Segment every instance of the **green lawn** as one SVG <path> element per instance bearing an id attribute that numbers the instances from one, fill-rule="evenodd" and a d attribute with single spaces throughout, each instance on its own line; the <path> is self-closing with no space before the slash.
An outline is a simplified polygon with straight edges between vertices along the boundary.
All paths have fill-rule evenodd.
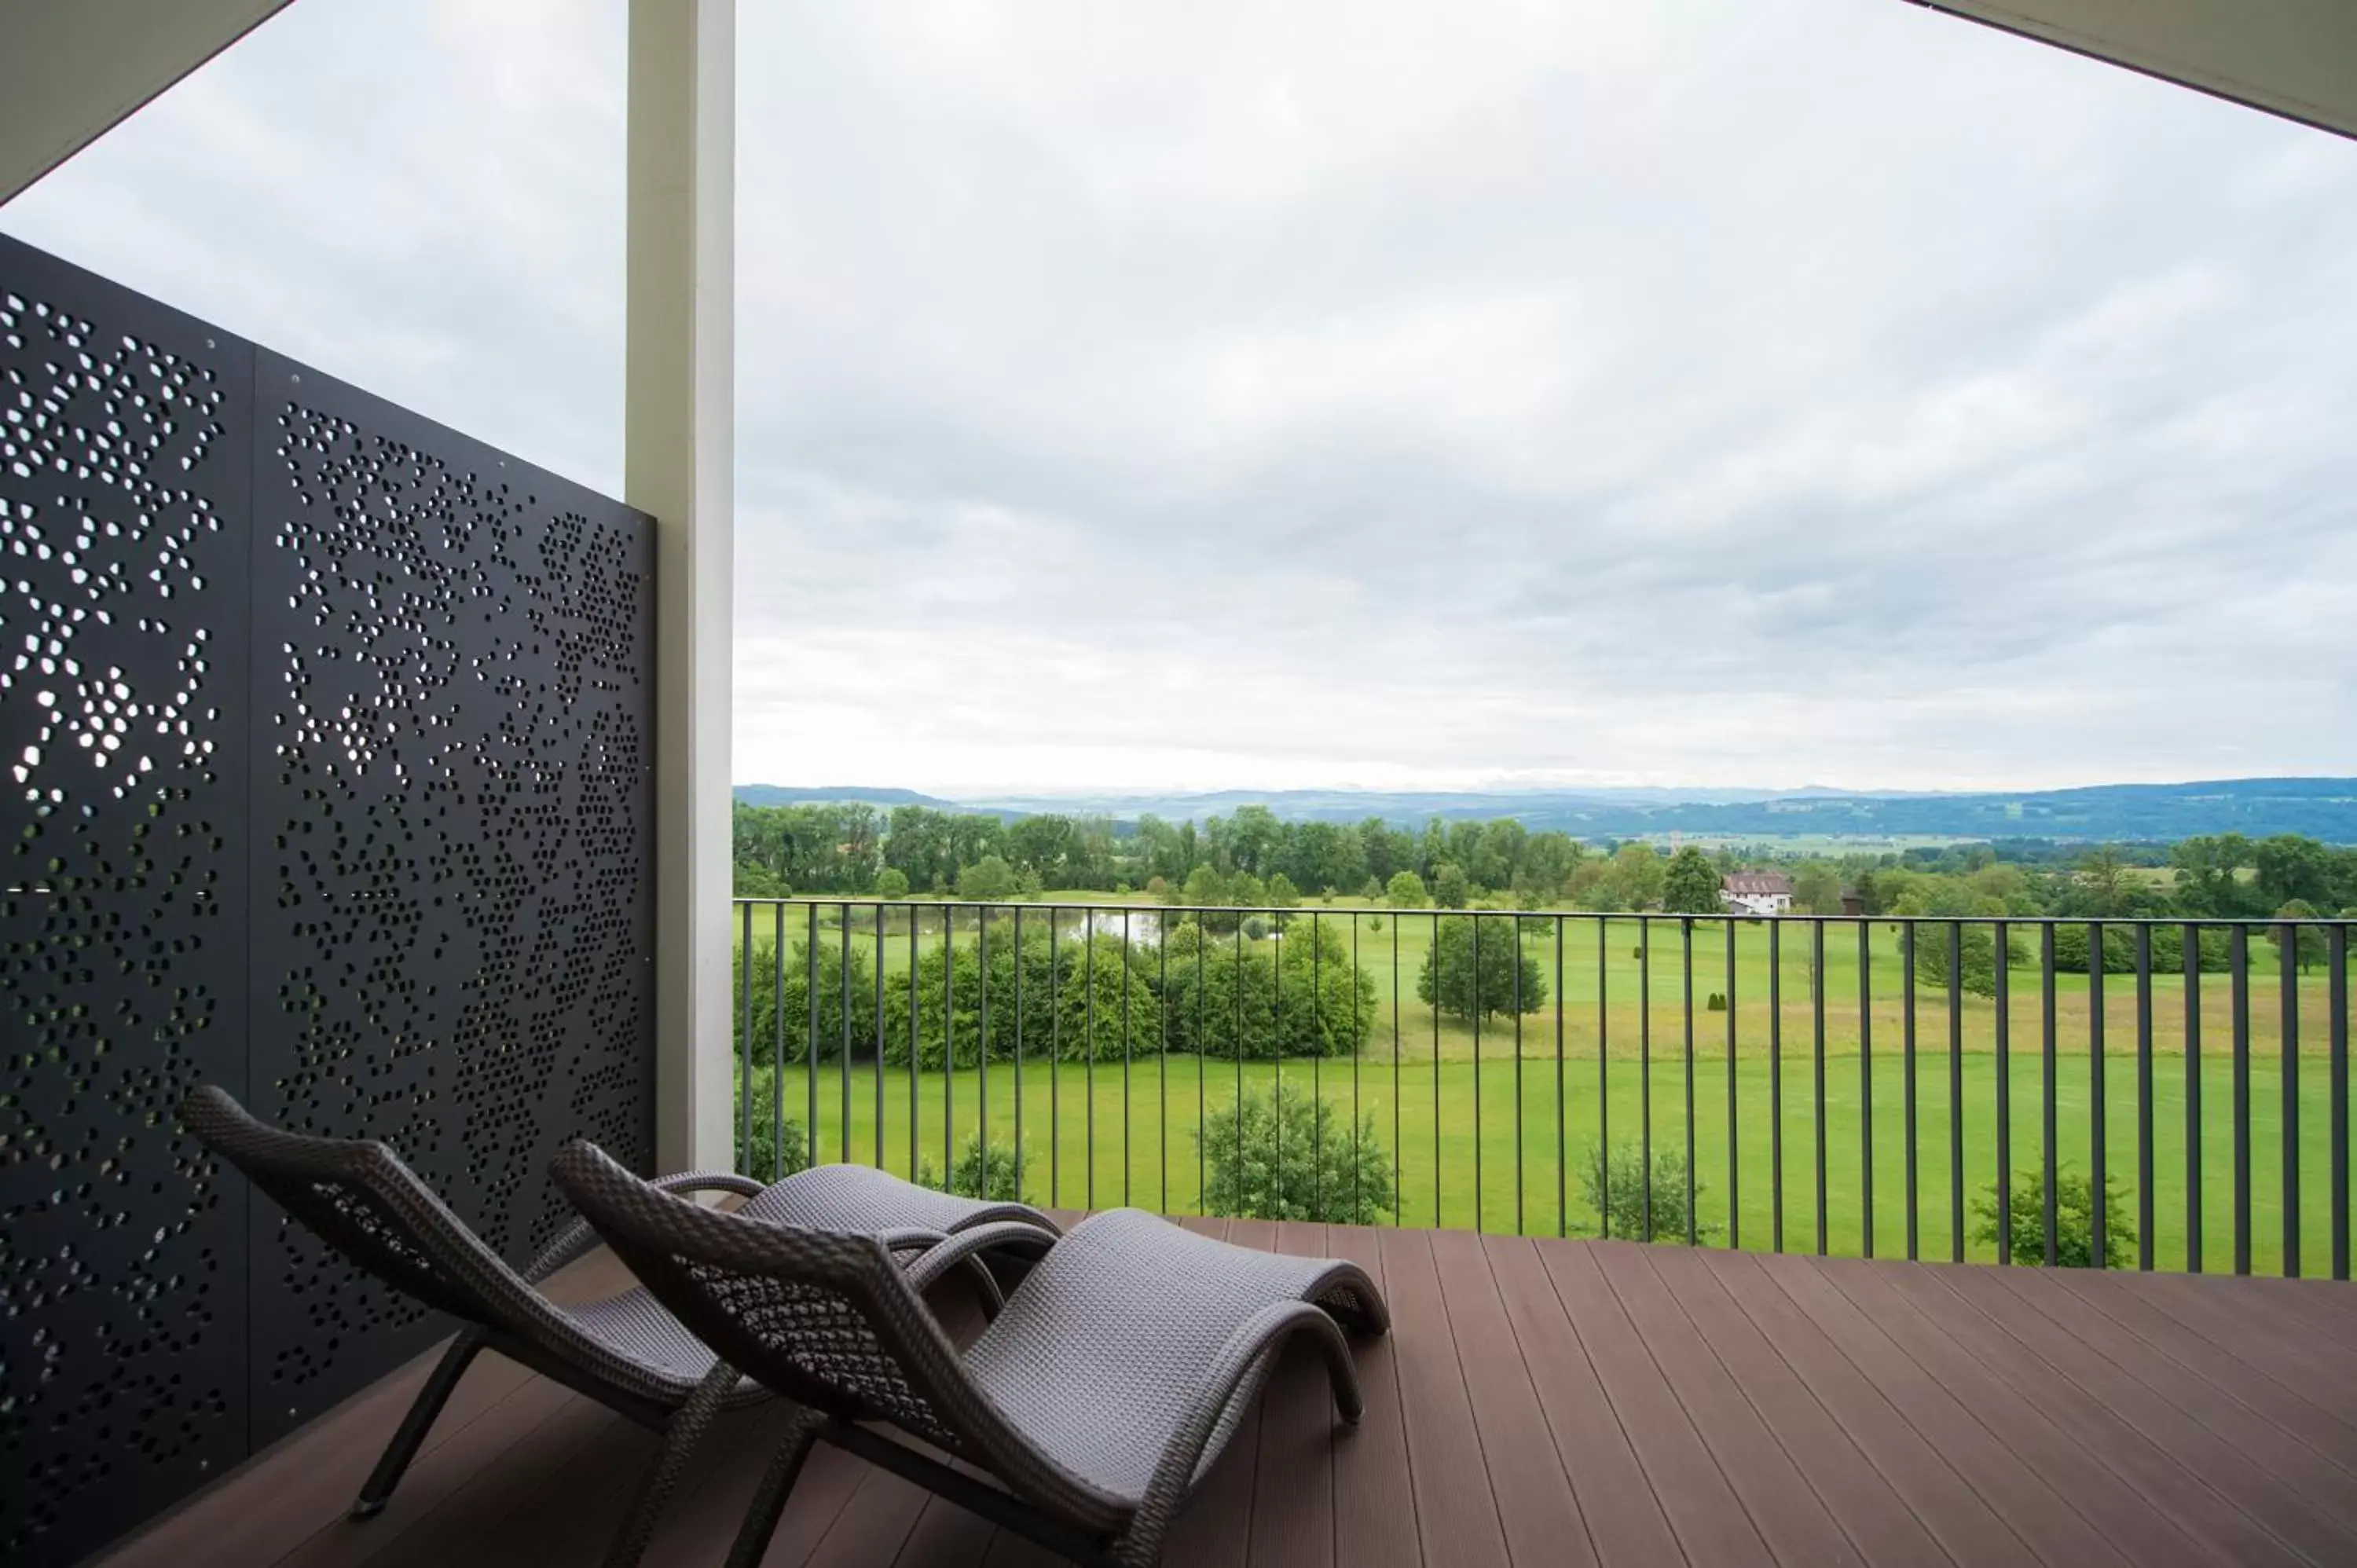
<path id="1" fill-rule="evenodd" d="M 1566 1054 L 1560 1122 L 1553 1048 L 1522 1062 L 1519 1116 L 1512 1058 L 1392 1061 L 1387 1042 L 1353 1061 L 1284 1062 L 1283 1078 L 1373 1119 L 1383 1145 L 1398 1154 L 1402 1223 L 1593 1236 L 1598 1229 L 1577 1173 L 1598 1140 L 1599 1074 L 1614 1140 L 1639 1134 L 1642 1080 L 1634 1048 L 1615 1040 L 1609 1060 Z M 961 1146 L 985 1112 L 993 1140 L 1014 1143 L 1019 1107 L 1027 1197 L 1049 1205 L 1105 1207 L 1125 1202 L 1177 1214 L 1198 1208 L 1198 1117 L 1233 1097 L 1240 1077 L 1236 1064 L 1175 1056 L 1135 1058 L 1125 1075 L 1120 1064 L 1024 1069 L 1019 1101 L 1012 1065 L 925 1078 L 915 1087 L 916 1155 L 937 1169 L 942 1164 L 946 1098 L 951 1142 Z M 1771 1064 L 1765 1055 L 1738 1055 L 1732 1067 L 1740 1224 L 1729 1227 L 1728 1058 L 1698 1054 L 1694 1065 L 1695 1165 L 1706 1241 L 1764 1248 L 1772 1242 Z M 910 1170 L 910 1085 L 906 1072 L 823 1066 L 817 1076 L 818 1158 L 854 1158 Z M 1846 1255 L 1865 1250 L 1860 1057 L 1833 1053 L 1825 1060 L 1826 1248 Z M 2185 1059 L 2169 1052 L 2154 1058 L 2152 1240 L 2158 1266 L 2182 1269 L 2186 1262 Z M 1916 1083 L 1919 1253 L 1930 1259 L 1952 1256 L 1948 1062 L 1944 1046 L 1924 1040 Z M 1877 1256 L 1906 1255 L 1905 1069 L 1895 1040 L 1873 1050 L 1873 1243 Z M 2254 1269 L 2277 1273 L 2283 1254 L 2281 1058 L 2256 1055 L 2251 1068 L 2251 1246 Z M 1815 1247 L 1817 1127 L 1810 1048 L 1789 1041 L 1782 1058 L 1783 1245 Z M 2206 1049 L 2201 1061 L 2203 1263 L 2217 1272 L 2233 1265 L 2233 1194 L 2231 1063 Z M 2324 1062 L 2299 1061 L 2300 1258 L 2309 1273 L 2330 1266 L 2330 1122 Z M 1993 1054 L 1970 1050 L 1961 1056 L 1965 1216 L 1995 1180 L 1996 1071 Z M 2138 1089 L 2133 1051 L 2104 1055 L 2107 1163 L 2137 1211 Z M 2058 1059 L 2058 1155 L 2066 1166 L 2090 1168 L 2092 1056 Z M 1650 1117 L 1656 1147 L 1684 1148 L 1686 1078 L 1682 1042 L 1655 1037 Z M 2041 1061 L 2035 1048 L 2017 1048 L 2011 1059 L 2011 1153 L 2018 1170 L 2040 1161 Z M 799 1069 L 781 1078 L 786 1115 L 806 1117 L 811 1084 Z M 1264 1089 L 1281 1069 L 1263 1062 L 1240 1069 L 1246 1090 Z M 1968 1241 L 1965 1256 L 1986 1260 L 1990 1245 Z"/>

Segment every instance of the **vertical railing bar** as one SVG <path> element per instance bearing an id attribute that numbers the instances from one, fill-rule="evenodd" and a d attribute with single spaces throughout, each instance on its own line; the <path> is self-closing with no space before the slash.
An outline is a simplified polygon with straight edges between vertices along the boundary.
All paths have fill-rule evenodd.
<path id="1" fill-rule="evenodd" d="M 1167 1216 L 1170 1212 L 1168 1161 L 1169 1021 L 1168 946 L 1171 931 L 1170 918 L 1167 912 L 1157 917 L 1157 1014 L 1158 1031 L 1157 1074 L 1158 1079 L 1157 1153 L 1159 1166 L 1159 1212 Z"/>
<path id="2" fill-rule="evenodd" d="M 1725 918 L 1725 962 L 1727 989 L 1727 1065 L 1726 1069 L 1729 1228 L 1729 1249 L 1740 1248 L 1739 1227 L 1740 1216 L 1739 1145 L 1737 1109 L 1738 994 L 1737 990 L 1737 919 L 1731 913 Z"/>
<path id="3" fill-rule="evenodd" d="M 1351 914 L 1351 967 L 1348 1017 L 1351 1039 L 1352 1112 L 1349 1145 L 1352 1151 L 1352 1224 L 1364 1224 L 1361 1160 L 1358 1156 L 1362 1117 L 1361 1095 L 1361 1067 L 1356 1011 L 1360 983 L 1360 912 L 1354 908 Z"/>
<path id="4" fill-rule="evenodd" d="M 1916 956 L 1916 922 L 1910 918 L 1902 925 L 1902 1093 L 1903 1161 L 1906 1194 L 1905 1233 L 1906 1256 L 1911 1262 L 1919 1258 L 1920 1190 L 1919 1183 L 1917 1017 L 1918 988 Z"/>
<path id="5" fill-rule="evenodd" d="M 1131 1118 L 1132 1105 L 1132 1014 L 1131 910 L 1125 906 L 1121 912 L 1121 937 L 1122 957 L 1121 994 L 1123 1061 L 1122 1077 L 1123 1105 L 1122 1122 L 1123 1169 L 1122 1179 L 1123 1208 L 1131 1207 L 1131 1187 L 1134 1166 Z"/>
<path id="6" fill-rule="evenodd" d="M 918 993 L 920 963 L 920 924 L 916 906 L 912 901 L 909 907 L 909 962 L 908 969 L 909 1029 L 909 1179 L 913 1182 L 919 1177 L 920 1121 L 920 1092 L 922 1077 L 920 1056 L 920 1001 Z"/>
<path id="7" fill-rule="evenodd" d="M 1019 904 L 1013 910 L 1012 935 L 1013 998 L 1016 1016 L 1013 1051 L 1014 1141 L 1015 1199 L 1021 1202 L 1025 1195 L 1025 1169 L 1023 1062 L 1023 1039 L 1026 1016 L 1024 976 L 1026 953 L 1022 937 L 1024 910 Z"/>
<path id="8" fill-rule="evenodd" d="M 1556 1041 L 1556 1086 L 1555 1101 L 1558 1238 L 1567 1234 L 1566 1119 L 1565 956 L 1566 926 L 1563 915 L 1555 916 L 1555 974 Z"/>
<path id="9" fill-rule="evenodd" d="M 1859 951 L 1861 1189 L 1862 1256 L 1871 1260 L 1874 1254 L 1875 1230 L 1873 1217 L 1873 1122 L 1872 1099 L 1870 940 L 1871 919 L 1861 915 L 1857 929 Z"/>
<path id="10" fill-rule="evenodd" d="M 1599 1233 L 1608 1240 L 1611 1235 L 1609 1046 L 1609 950 L 1611 939 L 1609 916 L 1599 915 L 1597 921 L 1598 936 L 1598 1053 L 1599 1133 L 1598 1150 L 1598 1169 Z"/>
<path id="11" fill-rule="evenodd" d="M 2330 1142 L 2332 1278 L 2345 1283 L 2350 1277 L 2348 1077 L 2349 1032 L 2348 949 L 2349 926 L 2342 922 L 2330 928 L 2328 945 Z"/>
<path id="12" fill-rule="evenodd" d="M 1199 911 L 1194 918 L 1198 929 L 1195 944 L 1196 973 L 1195 987 L 1197 1006 L 1196 1044 L 1198 1090 L 1198 1118 L 1196 1134 L 1198 1152 L 1198 1178 L 1197 1212 L 1205 1211 L 1208 1178 L 1206 1079 L 1210 1043 L 1206 1026 L 1207 986 L 1204 958 L 1210 937 L 1207 918 Z"/>
<path id="13" fill-rule="evenodd" d="M 1521 913 L 1515 912 L 1509 920 L 1512 940 L 1509 950 L 1513 962 L 1512 1001 L 1514 1010 L 1512 1036 L 1514 1056 L 1513 1082 L 1515 1173 L 1515 1235 L 1525 1234 L 1523 1120 L 1524 1116 L 1524 1095 L 1523 1079 L 1523 1030 L 1522 971 L 1523 929 Z"/>
<path id="14" fill-rule="evenodd" d="M 1827 1128 L 1826 993 L 1828 987 L 1825 957 L 1826 919 L 1820 916 L 1812 920 L 1813 1053 L 1814 1118 L 1813 1155 L 1815 1195 L 1815 1251 L 1819 1256 L 1826 1256 L 1829 1251 L 1829 1141 Z"/>
<path id="15" fill-rule="evenodd" d="M 1652 1000 L 1650 978 L 1650 917 L 1639 914 L 1640 944 L 1641 1014 L 1640 1052 L 1641 1199 L 1641 1235 L 1638 1239 L 1650 1242 L 1653 1239 L 1650 1039 L 1651 1034 Z"/>
<path id="16" fill-rule="evenodd" d="M 1095 906 L 1082 906 L 1081 909 L 1083 962 L 1084 1015 L 1082 1045 L 1084 1093 L 1083 1195 L 1085 1208 L 1094 1211 L 1093 1188 L 1095 1155 L 1093 1133 L 1094 1114 L 1093 1069 L 1097 1041 L 1095 1013 L 1096 988 L 1093 983 L 1093 964 L 1096 949 Z"/>
<path id="17" fill-rule="evenodd" d="M 1060 1004 L 1063 983 L 1059 953 L 1060 910 L 1054 904 L 1049 907 L 1049 979 L 1050 986 L 1050 1208 L 1060 1204 L 1060 1105 L 1061 1094 Z"/>
<path id="18" fill-rule="evenodd" d="M 1234 948 L 1235 952 L 1234 999 L 1235 1112 L 1236 1183 L 1240 1197 L 1244 1176 L 1243 1113 L 1244 959 L 1243 950 L 1243 916 L 1240 910 L 1236 916 Z"/>
<path id="19" fill-rule="evenodd" d="M 1681 941 L 1684 1011 L 1683 1026 L 1686 1225 L 1686 1243 L 1690 1248 L 1698 1244 L 1696 1119 L 1695 1112 L 1695 1025 L 1694 1003 L 1693 917 L 1681 916 Z"/>
<path id="20" fill-rule="evenodd" d="M 2154 1027 L 2153 1010 L 2152 927 L 2149 921 L 2140 921 L 2136 928 L 2136 1078 L 2138 1163 L 2138 1268 L 2146 1273 L 2153 1271 L 2155 1241 L 2153 1071 Z"/>
<path id="21" fill-rule="evenodd" d="M 840 927 L 838 994 L 840 1011 L 839 1072 L 840 1122 L 838 1143 L 839 1156 L 845 1163 L 852 1161 L 851 1103 L 852 1007 L 851 1003 L 851 906 L 846 902 L 838 905 L 838 918 Z M 813 1141 L 813 1160 L 816 1164 L 817 1151 Z"/>
<path id="22" fill-rule="evenodd" d="M 874 1164 L 878 1170 L 885 1169 L 886 1070 L 885 1058 L 887 1043 L 886 985 L 887 906 L 879 902 L 874 906 L 876 1060 L 874 1150 Z"/>
<path id="23" fill-rule="evenodd" d="M 1282 1093 L 1285 1054 L 1283 1036 L 1282 958 L 1283 926 L 1281 914 L 1272 909 L 1269 925 L 1272 946 L 1272 1121 L 1275 1148 L 1281 1150 L 1283 1146 L 1283 1111 Z M 1282 1191 L 1281 1170 L 1276 1189 Z"/>
<path id="24" fill-rule="evenodd" d="M 2301 1223 L 2298 1047 L 2299 1019 L 2298 948 L 2302 928 L 2288 921 L 2277 928 L 2281 1068 L 2282 1273 L 2288 1279 L 2301 1275 Z"/>
<path id="25" fill-rule="evenodd" d="M 2091 1194 L 2090 1215 L 2090 1265 L 2098 1269 L 2108 1267 L 2108 1239 L 2106 1223 L 2108 1171 L 2106 1083 L 2107 1013 L 2104 941 L 2106 928 L 2100 920 L 2089 924 L 2090 1052 L 2089 1058 Z"/>
<path id="26" fill-rule="evenodd" d="M 1962 921 L 1951 921 L 1949 928 L 1949 1125 L 1951 1262 L 1960 1262 L 1964 1261 L 1964 1166 L 1962 1069 L 1963 1023 L 1962 998 L 1964 989 Z"/>
<path id="27" fill-rule="evenodd" d="M 2251 1233 L 2250 1024 L 2247 928 L 2238 920 L 2232 928 L 2229 948 L 2232 972 L 2232 1073 L 2233 1223 L 2233 1269 L 2238 1277 L 2251 1273 Z"/>
<path id="28" fill-rule="evenodd" d="M 991 1052 L 991 972 L 988 940 L 991 908 L 986 902 L 977 908 L 977 977 L 978 997 L 977 1038 L 977 1186 L 973 1197 L 988 1199 L 990 1131 L 988 1089 L 988 1067 Z M 948 1190 L 955 1191 L 953 1168 L 947 1176 Z"/>
<path id="29" fill-rule="evenodd" d="M 751 969 L 752 954 L 753 905 L 748 902 L 740 904 L 740 959 L 741 1026 L 739 1036 L 740 1085 L 737 1095 L 737 1118 L 741 1126 L 739 1152 L 732 1165 L 746 1174 L 751 1175 L 754 1077 L 752 1044 L 753 995 Z"/>
<path id="30" fill-rule="evenodd" d="M 1482 980 L 1480 960 L 1480 913 L 1477 909 L 1469 911 L 1470 922 L 1470 990 L 1472 1019 L 1472 1071 L 1473 1091 L 1472 1147 L 1475 1176 L 1474 1228 L 1478 1235 L 1484 1230 L 1483 1183 L 1481 1042 L 1484 1005 Z"/>
<path id="31" fill-rule="evenodd" d="M 2053 1267 L 2057 1262 L 2058 1061 L 2057 1015 L 2057 982 L 2054 924 L 2050 920 L 2041 924 L 2042 1145 L 2042 1225 L 2045 1266 Z"/>
<path id="32" fill-rule="evenodd" d="M 1308 1037 L 1312 1058 L 1312 1198 L 1311 1214 L 1322 1213 L 1322 1165 L 1324 1106 L 1322 1097 L 1322 1073 L 1324 1011 L 1320 982 L 1319 912 L 1313 908 L 1309 913 L 1312 978 Z"/>
<path id="33" fill-rule="evenodd" d="M 1998 918 L 1993 926 L 1996 987 L 1996 1261 L 2000 1266 L 2012 1263 L 2011 1108 L 2009 930 L 2007 921 Z"/>
<path id="34" fill-rule="evenodd" d="M 1770 918 L 1768 928 L 1770 968 L 1771 1144 L 1771 1251 L 1780 1253 L 1783 1251 L 1784 1206 L 1782 1120 L 1783 1101 L 1781 1069 L 1781 916 Z"/>
<path id="35" fill-rule="evenodd" d="M 945 1190 L 952 1184 L 955 1161 L 953 1143 L 954 1105 L 954 905 L 943 905 L 944 1050 L 943 1055 L 942 1179 Z"/>
<path id="36" fill-rule="evenodd" d="M 1402 1042 L 1400 987 L 1400 929 L 1402 911 L 1393 910 L 1390 919 L 1392 939 L 1393 1050 L 1392 1054 L 1394 1135 L 1392 1147 L 1395 1154 L 1393 1165 L 1394 1187 L 1393 1221 L 1395 1228 L 1404 1222 L 1404 1144 L 1402 1138 L 1402 1105 L 1401 1075 Z"/>
<path id="37" fill-rule="evenodd" d="M 785 902 L 770 905 L 770 932 L 777 948 L 770 954 L 770 1027 L 777 1032 L 768 1058 L 776 1069 L 769 1077 L 769 1180 L 785 1180 Z"/>
<path id="38" fill-rule="evenodd" d="M 2184 1086 L 2185 1107 L 2186 1268 L 2190 1274 L 2203 1271 L 2203 1168 L 2201 1051 L 2202 1032 L 2201 929 L 2189 920 L 2179 929 L 2182 950 L 2185 1028 Z"/>
<path id="39" fill-rule="evenodd" d="M 805 1129 L 806 1146 L 812 1165 L 818 1164 L 818 1044 L 820 1012 L 819 998 L 819 903 L 814 899 L 807 905 L 808 919 L 806 937 L 806 999 L 809 1014 L 805 1042 L 807 1120 Z"/>

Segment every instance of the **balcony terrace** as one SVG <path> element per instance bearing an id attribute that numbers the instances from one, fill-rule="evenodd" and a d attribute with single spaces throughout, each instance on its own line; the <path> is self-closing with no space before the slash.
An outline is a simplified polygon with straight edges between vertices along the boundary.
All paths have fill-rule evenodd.
<path id="1" fill-rule="evenodd" d="M 2357 1295 L 2333 1283 L 1879 1262 L 1441 1231 L 1189 1219 L 1188 1224 L 1247 1246 L 1354 1258 L 1381 1281 L 1396 1312 L 1395 1333 L 1359 1351 L 1369 1408 L 1359 1429 L 1337 1427 L 1314 1358 L 1290 1358 L 1173 1534 L 1167 1563 L 1394 1565 L 1923 1563 L 2051 1564 L 2349 1562 L 2357 1552 Z M 654 1439 L 620 1417 L 511 1363 L 487 1357 L 469 1372 L 416 1467 L 382 1517 L 354 1525 L 341 1512 L 430 1363 L 422 1359 L 355 1397 L 107 1556 L 106 1568 L 372 1563 L 382 1566 L 596 1563 Z M 762 1562 L 783 1564 L 996 1565 L 1049 1560 L 1037 1547 L 858 1459 L 822 1447 Z M 663 1525 L 646 1561 L 665 1567 L 716 1562 L 734 1530 L 780 1419 L 775 1412 L 731 1417 L 703 1475 Z M 568 1270 L 557 1288 L 577 1300 L 625 1287 L 630 1278 L 603 1252 Z"/>

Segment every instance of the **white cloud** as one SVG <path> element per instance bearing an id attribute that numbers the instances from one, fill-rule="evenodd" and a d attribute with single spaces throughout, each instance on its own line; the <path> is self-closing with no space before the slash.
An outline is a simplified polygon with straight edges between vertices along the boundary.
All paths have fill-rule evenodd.
<path id="1" fill-rule="evenodd" d="M 1615 5 L 858 5 L 741 8 L 738 777 L 956 789 L 1596 780 L 1952 786 L 2357 769 L 2357 145 L 1886 0 Z M 6 228 L 604 489 L 619 481 L 621 6 L 307 0 L 6 212 Z"/>

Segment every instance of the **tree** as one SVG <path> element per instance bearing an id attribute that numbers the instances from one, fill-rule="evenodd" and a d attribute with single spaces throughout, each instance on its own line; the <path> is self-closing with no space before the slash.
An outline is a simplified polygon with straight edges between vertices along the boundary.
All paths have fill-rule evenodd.
<path id="1" fill-rule="evenodd" d="M 2295 900 L 2313 908 L 2330 906 L 2333 901 L 2335 865 L 2332 852 L 2314 839 L 2294 834 L 2278 834 L 2258 842 L 2252 850 L 2256 894 L 2264 904 L 2277 908 Z"/>
<path id="2" fill-rule="evenodd" d="M 1524 950 L 1516 932 L 1522 921 L 1467 916 L 1441 920 L 1433 944 L 1428 948 L 1417 982 L 1417 996 L 1448 1015 L 1464 1020 L 1513 1013 L 1519 1001 L 1521 1013 L 1538 1012 L 1547 994 L 1543 965 Z"/>
<path id="3" fill-rule="evenodd" d="M 2305 925 L 2292 928 L 2277 928 L 2275 938 L 2280 945 L 2287 933 L 2293 936 L 2297 966 L 2302 973 L 2327 959 L 2327 942 L 2324 930 L 2317 926 Z M 2303 900 L 2292 899 L 2276 910 L 2276 918 L 2287 921 L 2312 921 L 2319 918 L 2318 910 Z"/>
<path id="4" fill-rule="evenodd" d="M 1297 908 L 1300 903 L 1300 894 L 1293 880 L 1281 871 L 1273 875 L 1268 880 L 1265 890 L 1265 897 L 1269 907 L 1283 909 Z"/>
<path id="5" fill-rule="evenodd" d="M 1020 883 L 1014 870 L 1003 857 L 990 853 L 974 865 L 963 868 L 958 873 L 957 888 L 960 899 L 977 902 L 1005 902 L 1014 897 L 1020 888 Z"/>
<path id="6" fill-rule="evenodd" d="M 1352 968 L 1348 943 L 1333 922 L 1295 919 L 1280 944 L 1222 940 L 1208 935 L 1192 920 L 1171 931 L 1168 941 L 1168 982 L 1164 1008 L 1171 1027 L 1171 1049 L 1224 1059 L 1354 1054 L 1372 1026 L 1376 1008 L 1375 979 L 1368 967 Z"/>
<path id="7" fill-rule="evenodd" d="M 1413 870 L 1402 869 L 1392 875 L 1383 890 L 1383 901 L 1393 907 L 1404 909 L 1426 908 L 1429 896 L 1421 877 Z"/>
<path id="8" fill-rule="evenodd" d="M 1663 876 L 1662 897 L 1664 908 L 1673 912 L 1696 914 L 1717 913 L 1723 907 L 1720 873 L 1700 848 L 1689 844 L 1678 851 L 1669 863 Z"/>
<path id="9" fill-rule="evenodd" d="M 775 1062 L 782 1036 L 785 1060 L 794 1065 L 810 1061 L 812 948 L 806 938 L 791 941 L 780 971 L 775 940 L 757 939 L 748 951 L 738 950 L 732 960 L 731 1014 L 740 1056 L 748 1043 L 755 1063 Z M 848 1042 L 856 1060 L 863 1050 L 872 1052 L 876 1036 L 876 1000 L 867 942 L 856 935 L 847 945 L 822 932 L 816 944 L 818 1060 L 836 1060 Z M 749 993 L 750 1027 L 748 1035 L 746 1001 Z"/>
<path id="10" fill-rule="evenodd" d="M 1465 872 L 1455 863 L 1445 861 L 1434 868 L 1432 901 L 1437 908 L 1457 909 L 1465 908 L 1471 896 L 1470 882 Z"/>
<path id="11" fill-rule="evenodd" d="M 909 881 L 904 872 L 896 867 L 887 866 L 877 875 L 874 892 L 880 900 L 898 901 L 908 898 L 909 892 Z"/>
<path id="12" fill-rule="evenodd" d="M 1095 937 L 1066 963 L 1066 974 L 1057 997 L 1057 1052 L 1063 1060 L 1117 1060 L 1162 1051 L 1162 1008 L 1146 972 L 1140 972 L 1135 952 L 1114 937 Z"/>
<path id="13" fill-rule="evenodd" d="M 1664 862 L 1650 843 L 1631 843 L 1621 845 L 1614 855 L 1612 865 L 1613 892 L 1622 908 L 1641 910 L 1658 902 L 1662 897 Z"/>
<path id="14" fill-rule="evenodd" d="M 1810 862 L 1800 868 L 1794 877 L 1794 905 L 1802 912 L 1823 916 L 1838 916 L 1843 910 L 1841 876 L 1837 868 L 1824 862 Z"/>
<path id="15" fill-rule="evenodd" d="M 1291 1084 L 1280 1084 L 1268 1094 L 1252 1094 L 1211 1112 L 1197 1134 L 1205 1167 L 1204 1206 L 1207 1213 L 1268 1219 L 1363 1224 L 1393 1211 L 1393 1170 L 1370 1113 L 1353 1126 L 1347 1112 Z"/>
<path id="16" fill-rule="evenodd" d="M 2126 862 L 2117 846 L 2106 844 L 2086 852 L 2081 858 L 2077 870 L 2078 881 L 2085 892 L 2088 913 L 2099 916 L 2116 916 L 2126 912 L 2132 885 Z"/>

